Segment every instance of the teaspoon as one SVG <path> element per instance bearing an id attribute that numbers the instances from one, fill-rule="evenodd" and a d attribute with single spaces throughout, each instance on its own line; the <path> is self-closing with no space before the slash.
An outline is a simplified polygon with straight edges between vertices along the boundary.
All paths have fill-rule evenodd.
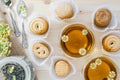
<path id="1" fill-rule="evenodd" d="M 21 16 L 22 22 L 22 44 L 23 48 L 27 48 L 28 46 L 27 37 L 25 31 L 24 24 L 24 20 L 27 15 L 27 7 L 24 2 L 23 0 L 19 0 L 18 4 L 17 5 L 17 12 L 19 16 L 20 18 Z"/>

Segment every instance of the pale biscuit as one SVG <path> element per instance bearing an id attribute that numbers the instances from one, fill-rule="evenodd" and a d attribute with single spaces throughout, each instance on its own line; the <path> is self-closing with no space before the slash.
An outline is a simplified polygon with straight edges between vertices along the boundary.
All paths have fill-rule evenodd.
<path id="1" fill-rule="evenodd" d="M 74 13 L 72 5 L 68 3 L 62 3 L 60 4 L 56 7 L 55 12 L 58 17 L 62 19 L 70 18 L 73 17 Z"/>
<path id="2" fill-rule="evenodd" d="M 45 34 L 48 30 L 49 25 L 48 24 L 47 20 L 43 19 L 45 18 L 40 17 L 38 18 L 36 18 L 32 20 L 30 24 L 30 28 L 31 32 L 33 32 L 35 34 L 39 34 L 40 35 Z"/>
<path id="3" fill-rule="evenodd" d="M 45 45 L 45 44 L 38 42 L 34 44 L 32 48 L 33 52 L 35 56 L 41 59 L 47 58 L 49 56 L 50 52 L 48 46 Z"/>
<path id="4" fill-rule="evenodd" d="M 58 60 L 54 66 L 54 69 L 57 76 L 60 77 L 65 77 L 69 74 L 71 70 L 71 66 L 70 65 L 67 61 L 61 60 L 59 60 L 59 62 Z"/>
<path id="5" fill-rule="evenodd" d="M 103 40 L 102 42 L 103 46 L 104 49 L 109 52 L 115 52 L 119 50 L 120 50 L 120 37 L 119 37 L 115 35 L 111 34 L 111 35 L 106 36 Z"/>

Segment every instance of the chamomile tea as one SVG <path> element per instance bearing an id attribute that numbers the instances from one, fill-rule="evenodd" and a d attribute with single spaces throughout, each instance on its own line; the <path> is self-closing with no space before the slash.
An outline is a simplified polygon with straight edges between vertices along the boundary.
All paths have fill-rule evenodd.
<path id="1" fill-rule="evenodd" d="M 73 24 L 69 26 L 65 29 L 64 30 L 62 34 L 60 43 L 62 47 L 62 48 L 65 52 L 67 54 L 70 56 L 75 57 L 80 57 L 85 55 L 89 53 L 93 47 L 94 45 L 94 41 L 95 43 L 94 37 L 91 31 L 86 28 L 87 27 L 81 24 Z"/>

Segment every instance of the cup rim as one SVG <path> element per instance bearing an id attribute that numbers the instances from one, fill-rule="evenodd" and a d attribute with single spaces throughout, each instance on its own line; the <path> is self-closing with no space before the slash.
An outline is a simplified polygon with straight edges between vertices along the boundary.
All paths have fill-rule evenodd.
<path id="1" fill-rule="evenodd" d="M 90 30 L 87 26 L 81 23 L 73 23 L 66 25 L 60 32 L 59 38 L 59 42 L 58 42 L 60 46 L 60 47 L 63 51 L 65 56 L 70 57 L 68 58 L 75 59 L 84 58 L 85 56 L 92 55 L 92 53 L 96 45 L 95 46 L 96 41 L 94 37 L 95 37 L 94 34 L 94 32 Z M 94 39 L 90 52 L 89 50 L 88 54 L 85 55 L 81 57 L 73 57 L 67 54 L 66 53 L 62 48 L 61 43 L 60 45 L 61 41 L 61 38 L 63 31 L 73 25 L 81 25 L 85 26 L 86 29 L 89 30 L 89 31 L 92 36 L 93 41 Z"/>

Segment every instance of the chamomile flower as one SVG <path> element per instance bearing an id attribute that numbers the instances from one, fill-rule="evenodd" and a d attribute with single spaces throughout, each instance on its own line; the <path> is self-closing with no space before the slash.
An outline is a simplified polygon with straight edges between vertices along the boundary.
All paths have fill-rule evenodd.
<path id="1" fill-rule="evenodd" d="M 98 58 L 98 59 L 95 60 L 95 64 L 97 65 L 101 65 L 102 64 L 102 60 Z"/>
<path id="2" fill-rule="evenodd" d="M 115 80 L 113 78 L 109 78 L 108 76 L 107 80 Z"/>
<path id="3" fill-rule="evenodd" d="M 67 35 L 63 35 L 62 37 L 62 41 L 65 42 L 66 42 L 70 39 L 69 38 Z"/>
<path id="4" fill-rule="evenodd" d="M 110 71 L 109 73 L 109 77 L 112 78 L 113 78 L 117 75 L 116 74 L 114 71 Z"/>
<path id="5" fill-rule="evenodd" d="M 88 33 L 89 32 L 85 29 L 82 30 L 82 35 L 87 35 Z"/>
<path id="6" fill-rule="evenodd" d="M 15 67 L 13 65 L 9 70 L 10 73 L 13 73 Z"/>
<path id="7" fill-rule="evenodd" d="M 25 14 L 26 12 L 26 10 L 24 6 L 23 5 L 19 5 L 19 7 L 18 7 L 21 13 L 21 14 Z"/>
<path id="8" fill-rule="evenodd" d="M 11 51 L 9 49 L 11 46 L 12 45 L 11 42 L 10 42 L 8 37 L 9 37 L 12 31 L 8 24 L 5 24 L 5 23 L 1 21 L 0 24 L 0 57 L 7 56 L 9 55 Z"/>
<path id="9" fill-rule="evenodd" d="M 84 55 L 86 54 L 86 49 L 84 48 L 80 48 L 79 50 L 79 54 L 83 56 Z"/>
<path id="10" fill-rule="evenodd" d="M 91 69 L 96 69 L 97 65 L 95 63 L 91 63 L 90 66 Z"/>
<path id="11" fill-rule="evenodd" d="M 12 76 L 13 80 L 17 80 L 15 75 Z"/>

